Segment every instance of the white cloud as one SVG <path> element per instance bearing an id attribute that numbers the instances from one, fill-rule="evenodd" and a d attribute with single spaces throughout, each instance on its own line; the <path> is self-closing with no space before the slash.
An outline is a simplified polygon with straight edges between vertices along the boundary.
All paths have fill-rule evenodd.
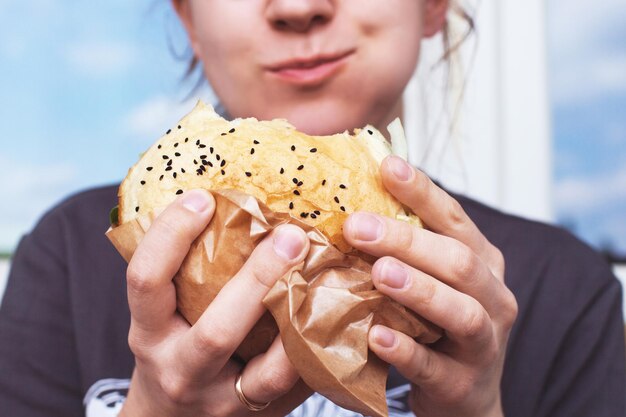
<path id="1" fill-rule="evenodd" d="M 555 184 L 555 202 L 558 212 L 568 215 L 581 215 L 588 214 L 600 208 L 617 204 L 626 204 L 626 167 L 620 167 L 616 171 L 593 177 L 567 178 L 563 180 L 559 181 Z"/>
<path id="2" fill-rule="evenodd" d="M 132 137 L 142 142 L 151 143 L 161 136 L 171 126 L 192 110 L 197 100 L 195 97 L 182 101 L 166 96 L 155 96 L 138 105 L 135 109 L 131 111 L 126 121 L 127 129 Z M 211 99 L 205 102 L 212 103 Z"/>
<path id="3" fill-rule="evenodd" d="M 10 204 L 5 204 L 0 207 L 0 250 L 10 249 L 14 247 L 21 235 L 29 230 L 37 219 L 43 212 L 73 189 L 72 185 L 77 177 L 77 170 L 71 166 L 59 164 L 40 164 L 26 163 L 22 160 L 12 159 L 0 154 L 0 164 L 3 168 L 4 174 L 0 178 L 0 189 Z"/>
<path id="4" fill-rule="evenodd" d="M 123 73 L 131 68 L 136 62 L 136 58 L 139 54 L 134 45 L 124 42 L 104 41 L 91 40 L 72 43 L 66 46 L 65 55 L 67 62 L 71 69 L 80 74 L 88 77 L 99 78 L 114 76 Z"/>

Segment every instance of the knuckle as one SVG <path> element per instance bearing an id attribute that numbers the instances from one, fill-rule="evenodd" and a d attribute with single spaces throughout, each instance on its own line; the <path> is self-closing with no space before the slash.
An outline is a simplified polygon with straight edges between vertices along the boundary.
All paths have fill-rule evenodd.
<path id="1" fill-rule="evenodd" d="M 482 306 L 475 306 L 468 310 L 462 320 L 460 329 L 461 333 L 465 338 L 472 339 L 477 339 L 484 335 L 485 330 L 490 322 L 487 313 L 482 308 Z"/>
<path id="2" fill-rule="evenodd" d="M 141 337 L 138 332 L 131 330 L 128 335 L 128 344 L 131 351 L 136 358 L 140 360 L 145 360 L 148 356 L 148 347 L 145 338 Z"/>
<path id="3" fill-rule="evenodd" d="M 456 404 L 460 404 L 466 402 L 466 400 L 472 396 L 474 383 L 472 378 L 464 377 L 456 379 L 456 382 L 449 387 L 448 395 L 448 399 L 451 403 Z"/>
<path id="4" fill-rule="evenodd" d="M 448 227 L 453 230 L 457 230 L 461 229 L 464 225 L 466 220 L 466 216 L 464 211 L 462 207 L 458 201 L 450 197 L 446 206 L 445 211 L 445 216 L 448 220 Z"/>
<path id="5" fill-rule="evenodd" d="M 512 292 L 507 288 L 505 288 L 504 295 L 504 306 L 503 311 L 501 315 L 503 323 L 507 328 L 511 328 L 516 320 L 519 312 L 519 307 L 516 298 Z"/>
<path id="6" fill-rule="evenodd" d="M 154 290 L 156 283 L 150 278 L 150 274 L 137 262 L 133 262 L 131 261 L 127 269 L 127 284 L 130 289 L 134 292 L 139 294 L 143 294 L 148 293 Z"/>
<path id="7" fill-rule="evenodd" d="M 493 246 L 490 264 L 493 272 L 499 277 L 503 277 L 506 265 L 505 259 L 503 254 L 497 247 Z"/>
<path id="8" fill-rule="evenodd" d="M 476 257 L 474 253 L 465 245 L 459 242 L 454 250 L 453 261 L 453 267 L 459 277 L 466 281 L 470 280 L 474 277 L 477 266 Z"/>
<path id="9" fill-rule="evenodd" d="M 435 380 L 438 374 L 438 365 L 433 355 L 429 354 L 423 355 L 419 355 L 415 344 L 412 344 L 411 350 L 411 354 L 414 364 L 410 380 L 418 382 L 431 382 Z"/>
<path id="10" fill-rule="evenodd" d="M 272 367 L 263 373 L 263 377 L 259 381 L 261 391 L 271 398 L 279 396 L 290 391 L 295 382 L 291 376 L 290 372 L 284 368 L 280 367 Z"/>
<path id="11" fill-rule="evenodd" d="M 190 394 L 189 388 L 184 378 L 166 373 L 159 378 L 159 385 L 162 392 L 169 402 L 178 405 L 184 405 L 189 402 Z"/>
<path id="12" fill-rule="evenodd" d="M 193 348 L 200 354 L 206 357 L 222 356 L 230 351 L 231 346 L 229 333 L 224 329 L 214 325 L 211 329 L 197 330 L 195 337 L 193 339 Z"/>

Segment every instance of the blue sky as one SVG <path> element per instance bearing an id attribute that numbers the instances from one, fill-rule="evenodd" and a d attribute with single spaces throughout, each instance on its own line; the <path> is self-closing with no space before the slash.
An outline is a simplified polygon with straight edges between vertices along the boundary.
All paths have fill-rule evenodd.
<path id="1" fill-rule="evenodd" d="M 0 251 L 12 250 L 19 239 L 45 210 L 68 194 L 94 185 L 118 182 L 145 148 L 170 124 L 189 110 L 195 100 L 185 99 L 192 83 L 180 83 L 186 62 L 174 59 L 171 49 L 182 55 L 187 49 L 180 26 L 169 10 L 169 0 L 58 2 L 51 0 L 0 0 L 0 89 L 3 99 L 0 103 L 0 121 L 3 131 L 0 137 L 0 189 L 10 204 L 0 204 Z M 582 0 L 549 0 L 548 4 L 548 38 L 555 155 L 554 183 L 555 207 L 559 221 L 574 225 L 583 238 L 596 245 L 611 241 L 626 254 L 626 116 L 626 3 L 622 0 L 606 0 L 592 4 Z M 211 93 L 205 88 L 195 95 L 212 102 Z"/>

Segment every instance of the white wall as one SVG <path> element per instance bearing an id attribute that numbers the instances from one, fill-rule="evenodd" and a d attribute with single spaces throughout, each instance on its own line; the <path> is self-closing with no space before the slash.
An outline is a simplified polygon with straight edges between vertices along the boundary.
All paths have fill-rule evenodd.
<path id="1" fill-rule="evenodd" d="M 442 94 L 446 89 L 443 67 L 431 69 L 442 53 L 440 37 L 425 43 L 417 76 L 410 85 L 405 97 L 405 122 L 410 144 L 410 160 L 453 190 L 462 192 L 508 212 L 536 219 L 549 221 L 553 220 L 551 192 L 552 164 L 547 83 L 544 19 L 544 2 L 540 0 L 519 1 L 509 0 L 478 1 L 480 7 L 472 12 L 476 22 L 476 33 L 463 47 L 458 62 L 464 69 L 453 71 L 448 95 Z M 454 103 L 461 91 L 465 93 L 458 117 L 450 118 L 443 112 L 444 100 Z M 453 118 L 456 122 L 452 132 L 447 131 Z"/>

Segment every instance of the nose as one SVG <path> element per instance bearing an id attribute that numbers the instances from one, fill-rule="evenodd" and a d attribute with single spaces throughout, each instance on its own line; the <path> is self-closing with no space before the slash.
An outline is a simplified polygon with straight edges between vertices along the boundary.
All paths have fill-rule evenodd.
<path id="1" fill-rule="evenodd" d="M 266 17 L 275 28 L 279 30 L 288 30 L 298 32 L 307 32 L 317 25 L 323 24 L 331 20 L 335 12 L 334 0 L 270 0 L 266 9 Z"/>

